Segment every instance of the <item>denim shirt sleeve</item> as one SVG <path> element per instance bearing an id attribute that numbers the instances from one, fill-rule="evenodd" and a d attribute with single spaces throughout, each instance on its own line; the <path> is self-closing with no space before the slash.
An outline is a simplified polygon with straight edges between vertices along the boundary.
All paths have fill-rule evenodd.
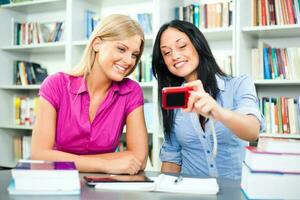
<path id="1" fill-rule="evenodd" d="M 239 77 L 234 84 L 234 88 L 235 92 L 234 96 L 235 100 L 235 106 L 234 111 L 238 112 L 242 114 L 250 114 L 256 116 L 260 123 L 260 131 L 263 131 L 265 127 L 265 122 L 264 117 L 259 109 L 259 102 L 256 93 L 255 85 L 250 77 L 246 75 L 242 75 L 244 76 Z"/>
<path id="2" fill-rule="evenodd" d="M 182 165 L 181 146 L 177 140 L 175 132 L 171 131 L 170 133 L 170 137 L 165 137 L 164 141 L 160 150 L 160 160 L 163 162 L 169 162 L 174 163 L 180 166 Z"/>

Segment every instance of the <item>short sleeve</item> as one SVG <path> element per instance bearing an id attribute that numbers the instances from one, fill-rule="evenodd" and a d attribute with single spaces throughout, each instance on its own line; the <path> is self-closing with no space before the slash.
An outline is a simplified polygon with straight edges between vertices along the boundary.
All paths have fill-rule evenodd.
<path id="1" fill-rule="evenodd" d="M 139 84 L 133 81 L 130 83 L 132 83 L 130 87 L 132 87 L 132 91 L 129 94 L 127 100 L 126 110 L 125 112 L 126 116 L 129 116 L 127 115 L 136 108 L 144 104 L 144 98 L 142 89 Z"/>
<path id="2" fill-rule="evenodd" d="M 169 162 L 174 163 L 180 166 L 182 165 L 182 164 L 181 145 L 179 144 L 175 134 L 176 133 L 172 132 L 170 133 L 170 137 L 165 137 L 164 141 L 160 150 L 160 158 L 161 162 Z"/>
<path id="3" fill-rule="evenodd" d="M 39 96 L 43 97 L 45 99 L 57 110 L 59 109 L 61 93 L 60 91 L 61 75 L 62 77 L 61 73 L 57 73 L 47 77 L 43 82 L 39 91 Z"/>
<path id="4" fill-rule="evenodd" d="M 245 75 L 238 78 L 237 79 L 234 84 L 235 91 L 234 96 L 235 102 L 235 106 L 234 111 L 238 112 L 242 114 L 248 114 L 256 116 L 260 123 L 260 131 L 264 130 L 265 125 L 264 118 L 260 110 L 259 109 L 259 102 L 256 93 L 255 85 L 250 77 L 246 75 Z"/>

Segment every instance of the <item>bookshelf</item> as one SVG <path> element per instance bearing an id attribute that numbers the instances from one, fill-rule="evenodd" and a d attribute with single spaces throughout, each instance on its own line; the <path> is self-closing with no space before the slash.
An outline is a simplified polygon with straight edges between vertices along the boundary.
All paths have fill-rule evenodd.
<path id="1" fill-rule="evenodd" d="M 265 43 L 271 46 L 271 48 L 281 48 L 279 49 L 294 47 L 300 47 L 300 37 L 299 32 L 300 24 L 299 20 L 294 24 L 278 22 L 277 10 L 275 10 L 275 14 L 276 24 L 270 25 L 271 23 L 270 18 L 266 21 L 268 25 L 263 26 L 260 22 L 255 23 L 253 7 L 254 0 L 249 1 L 243 0 L 241 1 L 237 1 L 237 28 L 236 32 L 237 36 L 237 49 L 236 53 L 238 74 L 251 74 L 252 66 L 254 61 L 251 54 L 252 49 L 259 48 Z M 300 82 L 298 78 L 284 79 L 277 78 L 275 79 L 263 79 L 254 80 L 257 92 L 259 98 L 266 97 L 274 97 L 276 98 L 281 96 L 293 98 L 296 98 L 300 96 Z M 295 138 L 299 139 L 299 132 L 292 134 L 282 134 L 278 133 L 269 133 L 271 132 L 262 133 L 261 136 L 268 137 Z M 275 7 L 277 2 L 280 2 L 275 0 Z M 258 66 L 263 69 L 264 66 Z M 284 1 L 282 2 L 286 3 L 288 2 Z M 260 15 L 257 20 L 261 17 Z"/>
<path id="2" fill-rule="evenodd" d="M 0 15 L 2 23 L 0 30 L 1 37 L 0 44 L 0 59 L 3 67 L 0 76 L 0 107 L 1 111 L 0 118 L 0 166 L 7 167 L 13 167 L 17 161 L 14 158 L 14 136 L 31 135 L 32 126 L 28 125 L 18 125 L 14 123 L 14 104 L 13 100 L 15 96 L 22 96 L 33 97 L 37 95 L 40 85 L 29 85 L 25 86 L 19 85 L 14 85 L 13 74 L 13 62 L 16 60 L 23 60 L 42 64 L 42 66 L 47 68 L 49 75 L 59 71 L 65 71 L 70 69 L 76 65 L 79 60 L 87 42 L 85 35 L 86 23 L 85 14 L 86 10 L 91 10 L 101 17 L 114 13 L 128 14 L 133 16 L 139 13 L 150 13 L 152 19 L 153 33 L 161 25 L 160 21 L 153 20 L 161 20 L 154 16 L 159 14 L 154 10 L 154 5 L 160 4 L 166 8 L 171 1 L 166 1 L 162 4 L 157 0 L 126 0 L 110 1 L 106 0 L 102 1 L 92 0 L 34 0 L 20 3 L 1 5 L 0 10 Z M 15 45 L 14 38 L 13 21 L 25 23 L 28 22 L 49 22 L 64 21 L 64 26 L 62 41 L 36 44 L 31 44 Z M 157 111 L 157 94 L 155 81 L 149 82 L 141 82 L 140 84 L 144 92 L 145 102 L 150 102 L 153 106 L 152 127 L 148 127 L 149 137 L 149 145 L 151 148 L 150 158 L 152 165 L 147 165 L 149 170 L 159 168 L 158 154 L 159 148 L 157 144 L 158 126 Z M 151 54 L 152 50 L 153 35 L 147 34 L 144 54 Z"/>
<path id="3" fill-rule="evenodd" d="M 15 162 L 13 158 L 13 135 L 31 135 L 32 126 L 21 126 L 13 124 L 13 97 L 17 95 L 36 96 L 40 85 L 19 86 L 13 85 L 13 61 L 17 59 L 38 62 L 48 67 L 48 73 L 52 74 L 58 71 L 71 69 L 78 61 L 87 42 L 85 35 L 85 10 L 91 10 L 102 16 L 113 13 L 133 14 L 140 13 L 151 13 L 152 19 L 153 35 L 146 35 L 146 42 L 144 54 L 150 54 L 156 33 L 161 25 L 175 18 L 175 7 L 186 6 L 193 4 L 199 4 L 199 1 L 189 0 L 121 0 L 113 1 L 105 0 L 101 1 L 93 0 L 36 0 L 18 4 L 2 5 L 0 9 L 0 18 L 3 19 L 0 28 L 1 39 L 0 44 L 0 58 L 2 66 L 2 71 L 0 75 L 0 166 L 9 167 L 14 166 Z M 277 47 L 300 46 L 299 24 L 291 25 L 261 26 L 252 26 L 251 19 L 251 0 L 202 0 L 199 5 L 218 3 L 231 2 L 232 16 L 231 26 L 218 28 L 200 29 L 208 40 L 215 57 L 221 56 L 231 56 L 232 75 L 251 74 L 251 49 L 258 47 L 261 42 L 266 42 Z M 30 21 L 40 20 L 45 21 L 64 21 L 65 25 L 64 34 L 64 40 L 59 42 L 33 45 L 12 46 L 12 25 L 11 18 Z M 164 138 L 162 130 L 163 130 L 157 96 L 157 83 L 153 81 L 148 83 L 141 83 L 146 101 L 153 103 L 153 124 L 149 131 L 150 144 L 152 148 L 150 155 L 152 166 L 151 170 L 160 170 L 159 150 Z M 268 96 L 281 96 L 300 97 L 300 88 L 300 80 L 254 80 L 257 91 L 259 97 Z M 297 134 L 285 134 L 284 137 L 293 138 L 299 138 Z M 272 134 L 262 134 L 270 136 Z"/>

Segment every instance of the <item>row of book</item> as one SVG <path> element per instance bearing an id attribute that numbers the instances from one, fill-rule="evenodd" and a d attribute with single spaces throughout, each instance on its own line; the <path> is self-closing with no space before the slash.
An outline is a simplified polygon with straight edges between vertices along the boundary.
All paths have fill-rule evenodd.
<path id="1" fill-rule="evenodd" d="M 153 78 L 152 71 L 152 56 L 149 54 L 143 54 L 140 61 L 137 65 L 135 70 L 131 73 L 130 78 L 139 82 L 151 82 Z"/>
<path id="2" fill-rule="evenodd" d="M 300 1 L 298 0 L 252 0 L 251 4 L 252 10 L 252 25 L 255 26 L 281 25 L 292 24 L 299 24 L 300 22 Z"/>
<path id="3" fill-rule="evenodd" d="M 15 124 L 18 125 L 32 125 L 35 123 L 36 117 L 38 110 L 38 105 L 39 97 L 34 97 L 34 98 L 23 96 L 15 96 L 14 99 L 14 114 Z"/>
<path id="4" fill-rule="evenodd" d="M 283 134 L 300 134 L 300 97 L 296 98 L 291 98 L 280 96 L 282 97 L 262 97 L 260 103 L 261 108 L 262 112 L 265 117 L 266 125 L 266 133 L 276 134 L 274 133 Z"/>
<path id="5" fill-rule="evenodd" d="M 64 22 L 46 22 L 48 23 L 30 22 L 21 23 L 13 21 L 13 26 L 14 30 L 13 31 L 14 37 L 13 44 L 16 45 L 31 45 L 36 44 L 47 43 L 63 41 Z"/>
<path id="6" fill-rule="evenodd" d="M 47 69 L 42 67 L 41 66 L 40 64 L 32 62 L 22 61 L 15 61 L 14 64 L 13 78 L 15 86 L 16 85 L 22 85 L 24 86 L 32 84 L 41 84 L 43 81 L 48 75 Z"/>
<path id="7" fill-rule="evenodd" d="M 300 182 L 300 140 L 275 138 L 265 138 L 261 137 L 259 139 L 257 147 L 246 147 L 246 151 L 245 160 L 243 164 L 241 183 L 241 187 L 244 193 L 247 197 L 247 199 L 299 199 L 300 195 L 300 191 L 297 184 Z"/>
<path id="8" fill-rule="evenodd" d="M 17 161 L 21 159 L 29 159 L 31 154 L 31 136 L 23 135 L 15 135 L 14 137 L 13 135 L 13 139 L 14 157 L 16 161 Z"/>
<path id="9" fill-rule="evenodd" d="M 215 28 L 228 27 L 232 25 L 232 15 L 233 5 L 232 1 L 228 2 L 225 2 L 200 4 L 193 4 L 186 6 L 180 6 L 175 8 L 175 18 L 181 20 L 187 21 L 192 23 L 196 26 L 201 29 L 211 28 Z"/>
<path id="10" fill-rule="evenodd" d="M 95 12 L 90 10 L 86 10 L 85 13 L 85 18 L 86 24 L 85 35 L 86 39 L 89 39 L 90 36 L 93 31 L 97 25 L 101 20 L 100 15 Z M 136 13 L 138 14 L 133 14 L 131 15 L 132 19 L 136 20 L 141 26 L 143 30 L 145 35 L 152 35 L 152 15 L 149 13 Z"/>
<path id="11" fill-rule="evenodd" d="M 282 80 L 284 79 L 295 80 L 300 79 L 300 47 L 275 48 L 270 47 L 266 44 L 263 44 L 264 47 L 257 48 L 252 50 L 252 77 L 257 80 L 270 79 L 278 79 Z"/>

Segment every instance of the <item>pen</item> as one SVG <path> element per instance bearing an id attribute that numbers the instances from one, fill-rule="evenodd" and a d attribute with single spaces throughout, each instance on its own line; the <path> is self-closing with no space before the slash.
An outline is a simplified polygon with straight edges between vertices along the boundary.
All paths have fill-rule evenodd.
<path id="1" fill-rule="evenodd" d="M 183 179 L 183 178 L 180 174 L 175 180 L 174 182 L 175 184 L 180 183 Z"/>

